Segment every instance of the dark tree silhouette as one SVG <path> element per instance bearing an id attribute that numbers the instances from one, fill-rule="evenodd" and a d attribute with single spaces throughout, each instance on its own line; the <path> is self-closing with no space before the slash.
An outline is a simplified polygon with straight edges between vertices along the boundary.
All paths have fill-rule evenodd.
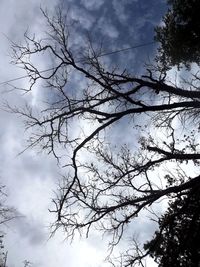
<path id="1" fill-rule="evenodd" d="M 175 65 L 180 66 L 183 64 L 189 68 L 191 62 L 196 62 L 198 65 L 200 62 L 200 26 L 199 22 L 200 4 L 199 0 L 168 0 L 168 4 L 171 5 L 166 14 L 163 18 L 163 25 L 156 27 L 156 40 L 160 42 L 160 49 L 159 47 L 160 54 L 157 59 L 166 67 L 170 67 Z"/>
<path id="2" fill-rule="evenodd" d="M 0 233 L 0 267 L 6 267 L 7 256 L 7 252 L 4 251 L 4 245 L 3 243 L 4 233 Z"/>
<path id="3" fill-rule="evenodd" d="M 149 69 L 140 77 L 128 72 L 107 66 L 102 61 L 102 51 L 94 49 L 90 41 L 87 47 L 80 47 L 73 44 L 74 36 L 69 34 L 70 26 L 66 17 L 59 11 L 56 16 L 50 17 L 47 13 L 43 12 L 48 24 L 47 36 L 39 40 L 26 34 L 24 45 L 13 44 L 14 58 L 14 63 L 25 69 L 30 80 L 30 87 L 24 89 L 28 94 L 40 81 L 40 90 L 44 90 L 43 97 L 48 97 L 48 101 L 37 104 L 21 108 L 7 106 L 10 111 L 24 116 L 27 129 L 31 132 L 27 149 L 39 145 L 44 150 L 54 155 L 65 172 L 60 188 L 54 200 L 56 216 L 55 229 L 63 227 L 68 238 L 73 238 L 76 232 L 88 236 L 94 228 L 110 236 L 110 248 L 113 249 L 126 235 L 126 230 L 134 229 L 132 222 L 145 210 L 150 212 L 157 207 L 156 203 L 164 199 L 172 198 L 177 206 L 181 198 L 188 199 L 191 191 L 200 186 L 199 165 L 200 156 L 198 139 L 199 131 L 199 111 L 200 107 L 199 74 L 194 74 L 190 80 L 180 82 L 178 86 L 169 79 L 166 72 L 157 72 L 155 68 Z M 133 266 L 138 262 L 142 264 L 142 260 L 152 252 L 152 248 L 145 250 L 137 242 L 131 251 L 130 243 L 127 250 L 121 256 L 118 265 Z M 54 65 L 46 71 L 40 71 L 39 67 L 33 63 L 34 56 L 40 54 L 52 59 Z M 165 221 L 165 229 L 171 225 L 172 219 L 168 225 Z"/>
<path id="4" fill-rule="evenodd" d="M 194 187 L 179 196 L 176 200 L 171 202 L 168 209 L 167 213 L 159 220 L 159 231 L 155 232 L 155 237 L 149 242 L 145 246 L 146 249 L 150 251 L 151 256 L 154 257 L 161 267 L 174 266 L 184 266 L 182 267 L 190 266 L 192 267 L 199 266 L 200 260 L 200 248 L 199 244 L 200 236 L 200 193 L 198 187 Z"/>
<path id="5" fill-rule="evenodd" d="M 7 256 L 8 252 L 6 251 L 5 250 L 4 246 L 4 242 L 3 242 L 5 234 L 2 228 L 3 224 L 4 226 L 12 220 L 17 217 L 17 213 L 15 209 L 7 205 L 6 204 L 6 200 L 7 196 L 5 193 L 5 186 L 1 185 L 0 186 L 0 227 L 1 225 L 0 232 L 0 267 L 6 267 L 7 265 Z"/>
<path id="6" fill-rule="evenodd" d="M 15 209 L 6 205 L 6 198 L 7 196 L 4 191 L 5 191 L 5 186 L 1 185 L 0 186 L 0 225 L 1 225 L 5 224 L 11 220 L 12 220 L 17 217 L 17 214 Z"/>

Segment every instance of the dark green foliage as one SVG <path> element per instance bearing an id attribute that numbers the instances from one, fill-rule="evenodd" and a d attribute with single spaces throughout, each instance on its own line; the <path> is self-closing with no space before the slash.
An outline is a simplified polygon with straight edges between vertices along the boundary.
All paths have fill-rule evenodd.
<path id="1" fill-rule="evenodd" d="M 176 267 L 180 266 L 187 267 L 195 267 L 199 266 L 200 262 L 200 188 L 195 188 L 188 191 L 186 195 L 181 196 L 174 201 L 170 203 L 168 210 L 164 216 L 159 220 L 159 231 L 156 231 L 153 239 L 147 243 L 146 243 L 144 247 L 155 260 L 155 261 L 159 263 L 159 267 Z"/>
<path id="2" fill-rule="evenodd" d="M 166 68 L 177 65 L 179 68 L 182 63 L 189 69 L 190 63 L 194 62 L 200 65 L 200 24 L 199 20 L 200 12 L 200 0 L 169 0 L 168 2 L 171 6 L 166 14 L 163 19 L 164 25 L 159 26 L 155 29 L 156 33 L 155 39 L 160 42 L 158 61 Z"/>

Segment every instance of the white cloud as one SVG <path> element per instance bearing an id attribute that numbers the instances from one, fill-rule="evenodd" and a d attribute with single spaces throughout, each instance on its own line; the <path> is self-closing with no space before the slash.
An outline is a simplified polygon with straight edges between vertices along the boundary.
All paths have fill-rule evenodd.
<path id="1" fill-rule="evenodd" d="M 122 1 L 113 0 L 112 3 L 115 13 L 118 19 L 122 24 L 126 24 L 128 19 L 128 17 L 125 10 L 125 5 L 123 4 L 125 4 L 129 1 L 120 2 Z"/>
<path id="2" fill-rule="evenodd" d="M 98 236 L 92 239 L 84 241 L 76 240 L 71 246 L 67 243 L 63 242 L 63 233 L 60 232 L 48 241 L 49 233 L 48 225 L 52 220 L 52 215 L 48 213 L 48 209 L 51 205 L 52 192 L 55 188 L 59 170 L 54 160 L 48 156 L 29 151 L 18 157 L 15 156 L 23 150 L 25 135 L 22 122 L 13 115 L 1 111 L 0 124 L 1 124 L 0 137 L 1 152 L 0 157 L 1 163 L 0 174 L 2 179 L 2 183 L 6 183 L 9 196 L 8 203 L 18 209 L 19 213 L 26 217 L 14 221 L 6 231 L 8 233 L 5 242 L 9 252 L 8 257 L 8 265 L 11 267 L 22 267 L 21 263 L 25 258 L 35 263 L 34 267 L 53 267 L 57 266 L 62 267 L 66 266 L 71 267 L 101 266 L 105 253 L 104 241 Z M 1 32 L 5 34 L 10 38 L 16 41 L 21 40 L 25 31 L 29 27 L 31 32 L 34 32 L 41 37 L 44 24 L 41 14 L 39 11 L 40 3 L 43 7 L 47 6 L 53 10 L 58 1 L 53 1 L 43 0 L 41 4 L 39 0 L 32 1 L 22 0 L 18 1 L 12 0 L 7 1 L 3 0 L 1 4 L 0 15 Z M 72 18 L 79 21 L 83 29 L 91 30 L 96 20 L 94 16 L 90 11 L 98 10 L 105 2 L 104 0 L 97 1 L 93 0 L 82 0 L 81 3 L 85 8 L 79 6 L 75 6 L 69 11 Z M 7 38 L 2 38 L 1 44 L 0 59 L 3 64 L 0 64 L 0 81 L 7 80 L 24 75 L 21 70 L 9 65 L 10 58 L 6 55 L 9 44 Z M 112 19 L 102 15 L 98 22 L 97 27 L 104 36 L 115 39 L 119 38 L 119 31 L 116 27 Z M 127 23 L 127 16 L 123 5 L 131 1 L 118 1 L 113 0 L 113 4 L 117 16 L 121 23 Z M 2 95 L 2 98 L 7 99 L 11 104 L 21 106 L 23 102 L 21 94 L 16 91 L 11 93 Z M 27 101 L 33 105 L 38 105 L 38 101 L 42 94 L 40 84 L 35 89 L 34 93 L 31 93 L 25 96 Z M 37 62 L 43 70 L 46 68 L 48 61 L 37 58 Z M 28 86 L 28 81 L 20 80 L 17 85 L 24 87 Z M 80 43 L 83 41 L 82 36 L 78 36 L 74 43 Z M 9 87 L 4 86 L 1 91 Z M 77 77 L 77 82 L 81 82 Z"/>
<path id="3" fill-rule="evenodd" d="M 91 10 L 97 10 L 104 4 L 105 0 L 97 0 L 99 1 L 93 0 L 81 0 L 81 2 L 84 6 L 86 9 Z"/>
<path id="4" fill-rule="evenodd" d="M 131 11 L 129 10 L 132 9 L 132 16 L 134 13 L 134 3 L 138 2 L 138 0 L 123 0 L 125 1 L 112 0 L 112 5 L 115 12 L 117 18 L 120 22 L 121 24 L 126 25 L 130 23 L 130 21 L 132 21 L 130 17 L 130 12 L 128 16 L 127 11 Z"/>
<path id="5" fill-rule="evenodd" d="M 74 7 L 69 10 L 70 14 L 70 16 L 73 20 L 78 21 L 83 29 L 90 30 L 95 20 L 94 16 L 85 9 L 79 6 L 72 6 Z"/>
<path id="6" fill-rule="evenodd" d="M 102 16 L 99 20 L 98 23 L 98 27 L 100 30 L 103 36 L 108 36 L 108 37 L 116 39 L 119 35 L 119 33 L 117 29 L 110 19 L 105 17 L 106 16 Z"/>
<path id="7" fill-rule="evenodd" d="M 86 241 L 76 241 L 71 245 L 64 240 L 64 236 L 62 232 L 58 232 L 53 238 L 48 241 L 50 233 L 49 224 L 54 221 L 53 215 L 48 212 L 48 208 L 52 207 L 51 200 L 53 196 L 53 190 L 56 190 L 59 174 L 59 169 L 56 164 L 55 160 L 45 154 L 38 154 L 30 150 L 19 156 L 17 156 L 26 146 L 25 142 L 26 134 L 21 120 L 14 115 L 0 110 L 0 121 L 1 125 L 0 134 L 0 139 L 1 151 L 0 158 L 1 162 L 0 171 L 1 182 L 7 186 L 8 200 L 8 204 L 15 207 L 23 217 L 15 220 L 5 228 L 6 235 L 5 240 L 5 245 L 8 252 L 8 267 L 19 267 L 23 266 L 22 261 L 26 259 L 32 261 L 35 267 L 53 267 L 57 266 L 64 267 L 81 267 L 93 265 L 97 266 L 100 265 L 104 258 L 103 252 L 98 250 Z M 37 0 L 32 2 L 24 0 L 18 1 L 10 0 L 1 2 L 0 17 L 1 31 L 11 39 L 17 42 L 22 40 L 23 35 L 27 28 L 41 36 L 44 25 L 41 14 L 39 11 L 40 5 L 52 9 L 59 1 L 55 1 L 49 5 L 49 1 L 45 0 L 41 3 Z M 10 44 L 8 40 L 2 37 L 0 55 L 0 59 L 3 64 L 0 64 L 0 81 L 4 81 L 26 75 L 21 70 L 9 64 L 10 58 L 7 56 Z M 24 99 L 31 104 L 38 105 L 41 94 L 41 88 L 39 84 L 33 92 L 22 97 L 22 93 L 15 91 L 8 93 L 3 93 L 10 86 L 4 85 L 1 89 L 2 96 L 0 105 L 2 106 L 4 101 L 8 101 L 11 105 L 22 106 Z M 79 10 L 75 8 L 72 13 L 74 19 L 80 19 L 83 28 L 88 29 L 92 26 L 93 21 L 93 17 L 84 9 Z M 23 87 L 28 86 L 28 80 L 20 80 L 12 84 Z M 37 58 L 36 63 L 40 65 L 41 69 L 45 69 L 48 62 Z"/>

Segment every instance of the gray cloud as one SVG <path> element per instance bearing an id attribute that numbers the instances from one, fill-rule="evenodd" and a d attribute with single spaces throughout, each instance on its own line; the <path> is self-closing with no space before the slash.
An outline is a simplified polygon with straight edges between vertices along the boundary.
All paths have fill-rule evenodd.
<path id="1" fill-rule="evenodd" d="M 104 242 L 97 234 L 87 242 L 81 241 L 77 238 L 72 246 L 63 242 L 63 233 L 59 232 L 54 238 L 47 242 L 48 238 L 48 225 L 55 218 L 47 211 L 51 206 L 51 199 L 57 183 L 59 169 L 54 159 L 44 153 L 37 153 L 38 149 L 33 151 L 29 150 L 19 156 L 17 156 L 26 146 L 25 140 L 27 136 L 21 119 L 0 109 L 0 143 L 1 147 L 0 160 L 0 172 L 1 182 L 7 185 L 8 200 L 8 204 L 15 207 L 24 217 L 15 221 L 5 230 L 7 234 L 5 242 L 9 253 L 9 267 L 21 267 L 24 259 L 30 260 L 34 262 L 34 267 L 53 267 L 57 266 L 62 267 L 75 267 L 95 266 L 98 262 L 102 262 L 105 250 Z M 123 1 L 100 1 L 90 0 L 71 1 L 69 0 L 64 3 L 70 6 L 69 12 L 71 17 L 75 20 L 79 20 L 82 30 L 87 30 L 94 33 L 100 40 L 105 38 L 105 48 L 109 50 L 124 47 L 129 45 L 140 37 L 140 32 L 145 25 L 145 22 L 151 19 L 146 17 L 141 19 L 137 18 L 138 24 L 134 24 L 131 20 L 131 16 L 134 6 L 129 0 Z M 42 36 L 42 32 L 44 28 L 44 22 L 39 11 L 40 4 L 54 10 L 55 6 L 59 1 L 52 1 L 44 0 L 40 2 L 39 0 L 32 1 L 22 0 L 19 1 L 11 0 L 1 2 L 0 17 L 1 31 L 14 41 L 21 41 L 25 31 L 29 28 L 30 32 L 34 32 Z M 22 106 L 25 100 L 37 108 L 41 105 L 40 98 L 47 96 L 43 93 L 41 83 L 33 93 L 22 96 L 21 92 L 14 91 L 9 93 L 3 93 L 12 88 L 7 85 L 1 87 L 1 108 L 4 101 L 8 101 L 12 105 Z M 0 64 L 0 82 L 24 75 L 21 70 L 9 64 L 10 58 L 7 56 L 9 48 L 9 42 L 6 38 L 2 36 L 0 56 L 2 64 Z M 121 66 L 132 63 L 131 68 L 133 70 L 133 65 L 136 60 L 137 51 L 130 51 L 126 55 L 122 54 L 118 56 L 118 61 L 112 57 L 105 61 L 108 65 L 112 61 Z M 83 33 L 81 30 L 73 41 L 76 46 L 80 45 L 84 42 Z M 37 58 L 36 61 L 44 70 L 48 65 L 48 61 Z M 24 87 L 28 86 L 28 80 L 21 80 L 13 84 L 19 87 Z M 74 87 L 82 82 L 80 77 L 74 77 Z M 99 242 L 98 246 L 95 245 L 97 238 Z M 116 132 L 116 141 L 119 137 Z"/>
<path id="2" fill-rule="evenodd" d="M 46 241 L 48 237 L 46 229 L 45 230 L 44 225 L 36 221 L 30 217 L 23 216 L 22 214 L 18 214 L 19 218 L 14 219 L 10 224 L 10 228 L 11 226 L 12 228 L 21 239 L 25 239 L 25 243 L 26 241 L 31 247 L 40 245 Z"/>

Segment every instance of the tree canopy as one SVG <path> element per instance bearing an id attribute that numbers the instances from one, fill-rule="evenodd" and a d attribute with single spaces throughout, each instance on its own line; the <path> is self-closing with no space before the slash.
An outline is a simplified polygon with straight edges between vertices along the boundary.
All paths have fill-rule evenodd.
<path id="1" fill-rule="evenodd" d="M 156 32 L 155 39 L 160 43 L 158 61 L 166 67 L 179 66 L 184 65 L 189 68 L 190 63 L 196 62 L 199 66 L 200 60 L 200 26 L 199 22 L 200 4 L 199 0 L 169 0 L 168 3 L 170 6 L 167 12 L 163 18 L 163 22 L 161 26 L 156 27 Z"/>
<path id="2" fill-rule="evenodd" d="M 70 27 L 66 18 L 59 9 L 57 16 L 50 17 L 47 13 L 43 12 L 48 24 L 47 36 L 42 39 L 26 34 L 24 45 L 13 44 L 13 61 L 25 69 L 30 80 L 30 87 L 22 89 L 27 93 L 31 92 L 39 82 L 43 97 L 47 98 L 45 103 L 18 107 L 6 106 L 9 110 L 24 117 L 27 131 L 30 135 L 27 149 L 39 146 L 43 150 L 53 154 L 62 168 L 63 178 L 54 200 L 55 209 L 51 211 L 56 214 L 55 229 L 63 228 L 67 237 L 73 239 L 76 233 L 87 236 L 95 229 L 110 236 L 109 247 L 111 251 L 123 240 L 129 237 L 130 233 L 134 228 L 134 220 L 139 219 L 145 212 L 157 219 L 157 204 L 164 199 L 173 199 L 168 211 L 163 217 L 159 218 L 160 232 L 154 239 L 158 240 L 158 235 L 164 238 L 158 241 L 162 246 L 153 251 L 152 241 L 143 249 L 143 245 L 128 243 L 115 265 L 124 266 L 138 266 L 149 255 L 153 255 L 161 262 L 160 255 L 166 251 L 170 242 L 171 233 L 176 233 L 171 242 L 176 241 L 176 235 L 183 235 L 183 245 L 188 234 L 179 229 L 180 221 L 184 222 L 183 230 L 190 231 L 189 220 L 193 225 L 192 207 L 197 209 L 197 205 L 193 207 L 192 198 L 197 203 L 197 194 L 190 196 L 200 186 L 199 165 L 200 161 L 199 142 L 199 116 L 200 100 L 199 83 L 200 77 L 198 72 L 193 74 L 191 79 L 183 80 L 177 84 L 168 77 L 167 73 L 158 71 L 154 68 L 149 68 L 140 76 L 136 76 L 129 71 L 107 65 L 102 61 L 102 51 L 94 48 L 91 42 L 85 43 L 82 47 L 78 47 L 73 44 L 74 36 L 70 32 Z M 46 56 L 52 59 L 53 65 L 46 71 L 41 71 L 34 61 L 34 55 Z M 182 212 L 182 205 L 190 207 Z"/>
<path id="3" fill-rule="evenodd" d="M 159 264 L 160 267 L 175 266 L 184 266 L 182 267 L 191 266 L 199 266 L 200 260 L 200 249 L 199 245 L 200 235 L 200 207 L 199 202 L 200 200 L 199 187 L 188 190 L 185 194 L 179 196 L 176 200 L 171 202 L 169 206 L 168 210 L 162 217 L 159 221 L 159 231 L 156 231 L 154 238 L 149 242 L 145 246 L 146 249 L 149 249 L 151 256 L 154 257 Z"/>

